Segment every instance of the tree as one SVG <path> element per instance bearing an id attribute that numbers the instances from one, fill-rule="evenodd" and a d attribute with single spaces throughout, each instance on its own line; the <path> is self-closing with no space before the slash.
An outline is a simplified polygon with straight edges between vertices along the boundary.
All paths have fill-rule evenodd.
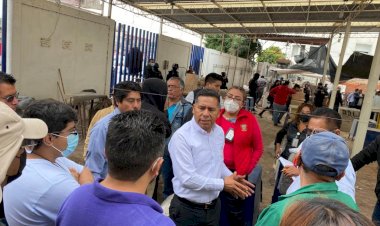
<path id="1" fill-rule="evenodd" d="M 252 63 L 254 59 L 253 55 L 260 53 L 262 47 L 260 43 L 249 38 L 247 38 L 237 35 L 224 34 L 224 38 L 222 34 L 217 34 L 213 35 L 206 35 L 205 39 L 206 43 L 205 46 L 208 48 L 213 49 L 234 55 L 237 53 L 238 56 L 244 58 L 248 58 Z"/>
<path id="2" fill-rule="evenodd" d="M 276 63 L 278 59 L 285 58 L 285 54 L 283 53 L 279 47 L 275 46 L 272 46 L 262 51 L 258 56 L 257 61 L 260 62 L 268 62 L 272 64 Z"/>

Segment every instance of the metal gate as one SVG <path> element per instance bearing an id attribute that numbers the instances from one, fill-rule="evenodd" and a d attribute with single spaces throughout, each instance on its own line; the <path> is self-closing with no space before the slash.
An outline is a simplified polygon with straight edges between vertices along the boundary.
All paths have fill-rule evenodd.
<path id="1" fill-rule="evenodd" d="M 199 46 L 193 45 L 192 48 L 190 63 L 190 64 L 192 67 L 196 74 L 200 75 L 200 67 L 202 60 L 203 62 L 204 52 L 204 48 Z"/>
<path id="2" fill-rule="evenodd" d="M 118 23 L 115 32 L 115 36 L 113 60 L 112 66 L 111 85 L 111 89 L 116 84 L 122 81 L 141 81 L 144 77 L 144 70 L 149 59 L 156 59 L 157 46 L 158 40 L 158 34 Z"/>

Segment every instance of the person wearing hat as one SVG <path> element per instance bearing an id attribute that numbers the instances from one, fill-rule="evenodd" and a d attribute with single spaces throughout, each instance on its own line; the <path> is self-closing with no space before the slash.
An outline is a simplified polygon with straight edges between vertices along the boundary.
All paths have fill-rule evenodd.
<path id="1" fill-rule="evenodd" d="M 344 139 L 337 135 L 331 132 L 321 132 L 311 136 L 304 141 L 299 155 L 295 158 L 300 170 L 301 188 L 292 193 L 285 195 L 279 197 L 279 201 L 271 205 L 262 211 L 258 219 L 256 226 L 265 225 L 279 225 L 286 208 L 297 200 L 304 199 L 310 199 L 320 197 L 337 200 L 345 204 L 353 210 L 358 211 L 358 207 L 352 198 L 348 195 L 339 191 L 335 181 L 341 179 L 344 175 L 348 164 L 349 156 L 349 151 Z"/>
<path id="2" fill-rule="evenodd" d="M 323 107 L 315 109 L 311 114 L 308 125 L 308 136 L 312 134 L 324 131 L 329 131 L 334 133 L 340 136 L 340 130 L 342 122 L 342 119 L 339 113 L 330 108 Z M 356 174 L 351 161 L 348 161 L 347 167 L 345 170 L 345 174 L 339 181 L 335 181 L 338 187 L 338 190 L 350 196 L 355 202 L 355 196 L 356 188 L 355 190 L 356 178 Z M 298 170 L 296 166 L 285 166 L 283 173 L 294 180 L 287 190 L 285 194 L 289 194 L 297 190 L 301 187 L 301 184 Z M 302 146 L 302 142 L 297 149 L 297 153 L 299 150 Z"/>
<path id="3" fill-rule="evenodd" d="M 62 156 L 67 156 L 75 150 L 79 140 L 75 125 L 77 118 L 75 111 L 69 105 L 50 99 L 34 101 L 24 110 L 24 117 L 39 119 L 45 122 L 47 126 L 47 130 L 44 137 L 31 137 L 34 145 L 32 152 L 27 154 L 27 159 L 25 168 L 21 176 L 4 187 L 4 206 L 6 219 L 9 225 L 55 225 L 56 216 L 63 202 L 70 193 L 82 184 L 93 182 L 92 174 L 89 170 Z M 37 125 L 30 130 L 39 130 Z"/>
<path id="4" fill-rule="evenodd" d="M 8 176 L 13 176 L 22 171 L 25 165 L 22 162 L 20 156 L 24 153 L 24 149 L 20 148 L 24 139 L 39 139 L 47 135 L 48 130 L 47 126 L 42 120 L 38 119 L 22 118 L 17 115 L 15 111 L 0 101 L 0 183 L 3 187 L 7 180 L 6 180 Z M 2 189 L 0 189 L 0 202 L 2 199 Z"/>

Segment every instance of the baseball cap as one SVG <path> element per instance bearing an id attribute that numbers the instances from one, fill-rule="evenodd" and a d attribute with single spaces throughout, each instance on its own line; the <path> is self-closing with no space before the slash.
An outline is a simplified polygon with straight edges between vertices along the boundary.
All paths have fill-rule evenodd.
<path id="1" fill-rule="evenodd" d="M 347 167 L 349 159 L 349 151 L 345 140 L 341 137 L 331 132 L 321 132 L 314 135 L 310 136 L 310 138 L 304 140 L 301 150 L 301 156 L 303 164 L 309 169 L 319 175 L 334 177 L 344 172 Z M 323 166 L 325 166 L 329 167 L 327 168 Z M 327 169 L 331 168 L 331 170 Z"/>
<path id="2" fill-rule="evenodd" d="M 40 139 L 46 136 L 48 132 L 48 128 L 46 124 L 42 120 L 38 119 L 26 118 L 22 118 L 18 116 L 16 112 L 4 103 L 0 102 L 0 183 L 2 183 L 6 175 L 6 173 L 12 161 L 17 154 L 19 150 L 24 139 Z M 0 201 L 2 195 L 0 189 Z"/>

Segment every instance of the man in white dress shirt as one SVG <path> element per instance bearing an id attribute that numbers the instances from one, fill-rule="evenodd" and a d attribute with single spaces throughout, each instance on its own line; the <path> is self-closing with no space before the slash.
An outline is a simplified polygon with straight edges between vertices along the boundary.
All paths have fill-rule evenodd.
<path id="1" fill-rule="evenodd" d="M 193 113 L 194 117 L 175 132 L 169 144 L 169 152 L 172 160 L 174 176 L 173 180 L 174 196 L 169 209 L 170 216 L 177 225 L 219 225 L 220 207 L 220 201 L 218 198 L 220 191 L 224 190 L 234 195 L 235 197 L 244 199 L 252 194 L 254 185 L 245 180 L 243 175 L 237 175 L 229 170 L 225 165 L 223 161 L 223 150 L 225 139 L 222 128 L 214 123 L 219 113 L 219 96 L 215 91 L 208 89 L 202 89 L 197 96 L 193 108 Z M 232 132 L 229 136 L 233 136 Z"/>

